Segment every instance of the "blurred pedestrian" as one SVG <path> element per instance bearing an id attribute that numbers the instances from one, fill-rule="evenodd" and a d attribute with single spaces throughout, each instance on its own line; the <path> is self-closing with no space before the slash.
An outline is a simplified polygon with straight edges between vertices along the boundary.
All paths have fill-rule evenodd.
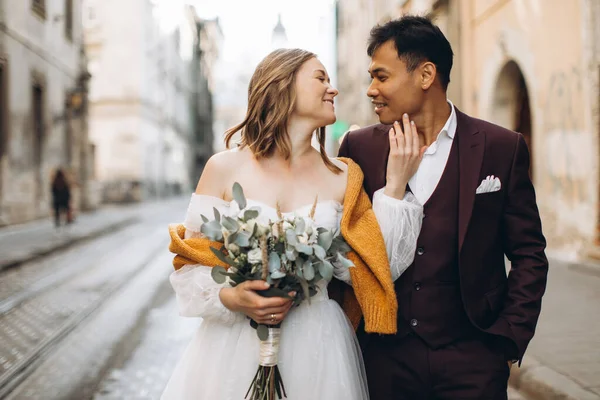
<path id="1" fill-rule="evenodd" d="M 56 228 L 60 226 L 61 217 L 64 213 L 66 224 L 71 223 L 72 219 L 70 207 L 70 198 L 71 196 L 70 187 L 64 171 L 59 168 L 56 172 L 51 184 L 52 197 Z"/>

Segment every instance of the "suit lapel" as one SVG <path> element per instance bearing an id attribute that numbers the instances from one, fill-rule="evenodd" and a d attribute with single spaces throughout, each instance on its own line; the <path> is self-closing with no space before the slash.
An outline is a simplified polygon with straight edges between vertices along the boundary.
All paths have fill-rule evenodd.
<path id="1" fill-rule="evenodd" d="M 459 198 L 458 221 L 458 250 L 461 251 L 472 214 L 477 189 L 484 155 L 485 145 L 485 132 L 480 132 L 473 122 L 473 119 L 456 109 L 457 117 L 457 127 L 456 138 L 458 139 L 459 161 Z"/>
<path id="2" fill-rule="evenodd" d="M 387 166 L 390 148 L 389 137 L 388 133 L 391 126 L 389 125 L 384 125 L 380 124 L 375 127 L 374 135 L 378 144 L 378 147 L 381 146 L 381 153 L 377 152 L 373 154 L 381 154 L 381 158 L 377 161 L 381 165 L 376 169 L 381 172 L 378 175 L 373 189 L 375 191 L 386 185 Z"/>

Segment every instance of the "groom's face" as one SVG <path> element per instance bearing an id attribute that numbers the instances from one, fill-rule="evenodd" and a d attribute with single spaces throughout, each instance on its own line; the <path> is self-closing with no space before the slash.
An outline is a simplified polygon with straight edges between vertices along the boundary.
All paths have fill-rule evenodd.
<path id="1" fill-rule="evenodd" d="M 391 124 L 395 121 L 401 121 L 402 115 L 406 112 L 412 120 L 420 112 L 423 100 L 423 93 L 418 67 L 415 71 L 409 72 L 404 61 L 399 58 L 394 42 L 390 40 L 381 45 L 373 54 L 369 70 L 372 81 L 367 92 L 374 106 L 374 110 L 382 124 Z"/>

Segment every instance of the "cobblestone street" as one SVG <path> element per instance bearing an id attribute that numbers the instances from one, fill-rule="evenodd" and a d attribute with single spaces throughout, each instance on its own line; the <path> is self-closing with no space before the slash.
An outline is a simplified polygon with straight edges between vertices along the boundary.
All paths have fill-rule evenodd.
<path id="1" fill-rule="evenodd" d="M 10 235 L 12 249 L 32 259 L 15 267 L 3 270 L 0 277 L 0 398 L 34 399 L 85 398 L 85 393 L 93 390 L 104 369 L 112 363 L 113 351 L 126 335 L 130 334 L 153 300 L 157 288 L 166 281 L 170 259 L 166 250 L 168 239 L 166 227 L 169 222 L 180 221 L 185 210 L 186 200 L 179 199 L 149 204 L 122 213 L 122 218 L 131 222 L 114 230 L 100 229 L 103 235 L 40 258 L 34 247 L 27 250 L 28 243 L 17 238 L 28 237 L 27 226 L 0 232 L 0 236 Z M 95 219 L 81 219 L 69 234 L 77 237 L 73 230 L 92 230 L 94 223 L 99 228 L 113 225 L 99 213 Z M 51 230 L 47 234 L 62 235 Z"/>

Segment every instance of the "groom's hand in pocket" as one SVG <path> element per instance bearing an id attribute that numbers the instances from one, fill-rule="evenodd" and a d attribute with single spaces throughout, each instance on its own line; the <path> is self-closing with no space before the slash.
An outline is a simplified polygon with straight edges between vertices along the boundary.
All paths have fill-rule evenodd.
<path id="1" fill-rule="evenodd" d="M 427 148 L 426 146 L 420 146 L 420 142 L 417 128 L 414 121 L 410 121 L 408 115 L 404 113 L 402 121 L 402 129 L 399 122 L 395 122 L 389 132 L 390 149 L 387 166 L 386 185 L 384 193 L 388 196 L 400 199 L 404 197 L 406 186 L 411 178 L 416 172 Z"/>
<path id="2" fill-rule="evenodd" d="M 260 324 L 273 325 L 280 323 L 288 313 L 293 303 L 291 299 L 279 297 L 263 297 L 255 292 L 266 289 L 270 286 L 265 282 L 260 280 L 254 281 L 247 281 L 240 284 L 233 288 L 222 288 L 219 295 L 223 305 L 232 311 L 243 313 L 255 321 Z M 295 293 L 291 291 L 290 296 L 295 296 Z"/>

